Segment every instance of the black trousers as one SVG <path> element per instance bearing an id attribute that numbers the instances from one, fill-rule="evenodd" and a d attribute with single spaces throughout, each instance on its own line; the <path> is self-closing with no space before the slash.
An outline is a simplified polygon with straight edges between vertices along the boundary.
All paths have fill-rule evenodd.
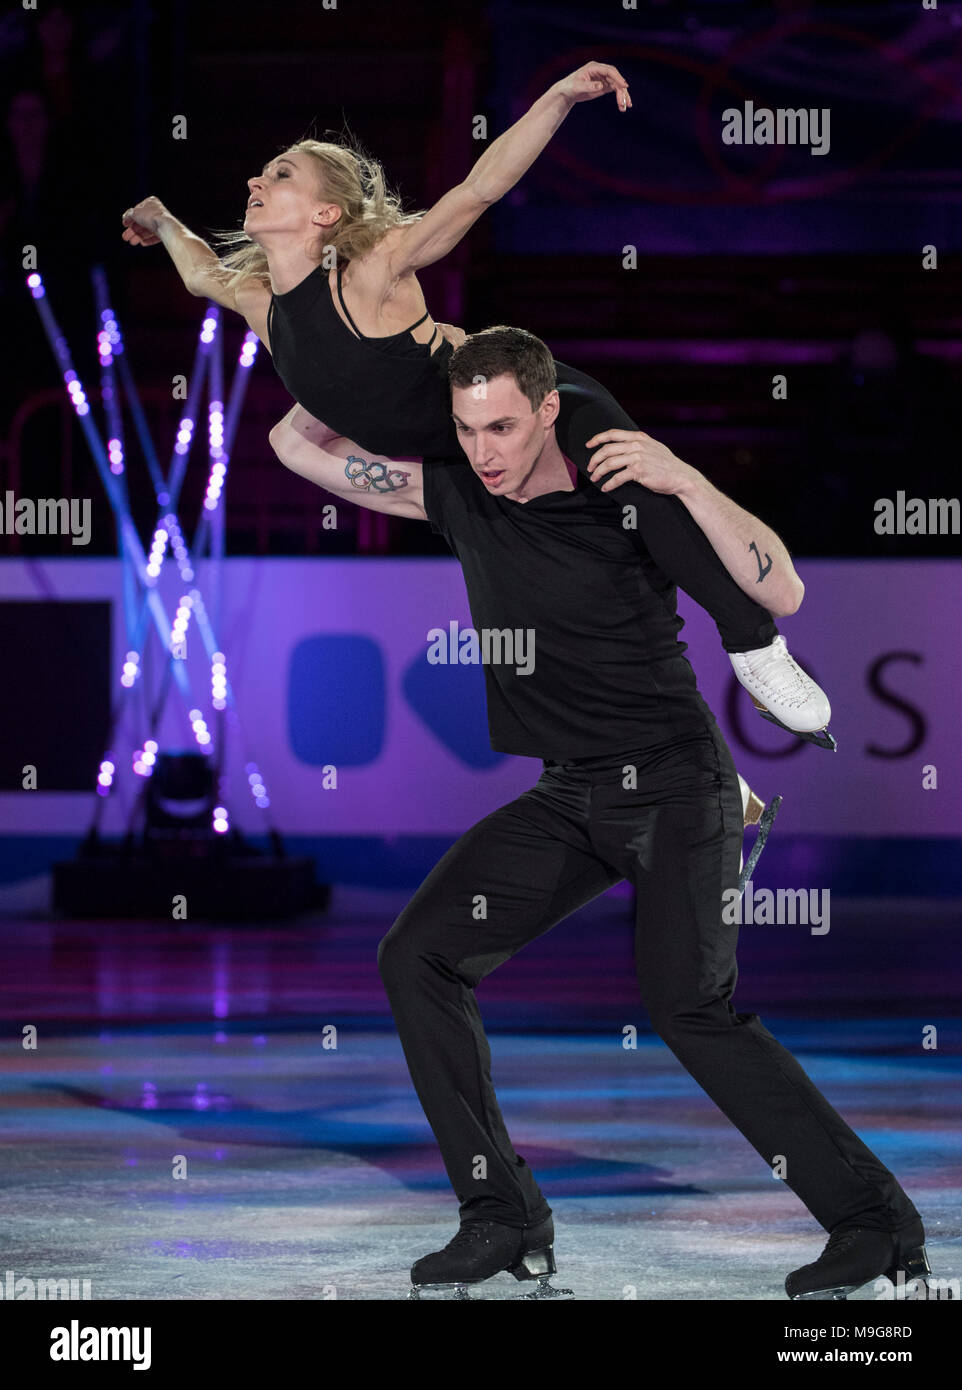
<path id="1" fill-rule="evenodd" d="M 664 575 L 709 613 L 719 630 L 724 649 L 731 654 L 770 645 L 778 631 L 770 613 L 746 595 L 729 574 L 703 532 L 678 497 L 656 493 L 631 480 L 606 494 L 620 506 L 633 505 L 637 529 L 654 561 Z M 585 442 L 597 433 L 614 428 L 636 431 L 640 428 L 602 385 L 586 374 L 556 360 L 555 364 L 560 402 L 556 433 L 560 449 L 586 477 L 588 461 L 601 445 L 588 449 Z"/>
<path id="2" fill-rule="evenodd" d="M 554 924 L 625 877 L 636 889 L 635 959 L 638 983 L 653 1026 L 685 1068 L 770 1166 L 781 1156 L 786 1182 L 826 1230 L 855 1218 L 865 1226 L 898 1230 L 918 1214 L 896 1180 L 831 1106 L 792 1056 L 752 1013 L 737 1013 L 730 1002 L 737 977 L 735 954 L 738 927 L 723 921 L 722 891 L 737 884 L 743 814 L 734 764 L 717 724 L 701 735 L 638 752 L 558 763 L 546 761 L 538 783 L 512 802 L 482 819 L 444 854 L 379 945 L 378 961 L 413 1082 L 465 1217 L 484 1216 L 520 1228 L 539 1223 L 551 1210 L 529 1167 L 512 1147 L 491 1082 L 491 1056 L 473 989 L 485 976 Z"/>

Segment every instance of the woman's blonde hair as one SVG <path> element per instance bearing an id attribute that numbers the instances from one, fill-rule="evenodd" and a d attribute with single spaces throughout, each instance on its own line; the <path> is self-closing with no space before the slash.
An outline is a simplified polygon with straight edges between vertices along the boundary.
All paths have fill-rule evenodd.
<path id="1" fill-rule="evenodd" d="M 327 248 L 333 245 L 337 264 L 361 258 L 392 228 L 416 221 L 424 212 L 403 213 L 400 197 L 388 187 L 380 163 L 367 155 L 356 142 L 338 143 L 303 138 L 281 153 L 302 153 L 312 157 L 319 175 L 319 195 L 341 208 L 341 217 L 330 227 L 317 229 L 316 260 L 320 262 Z M 271 287 L 266 252 L 242 230 L 213 230 L 212 238 L 218 246 L 227 248 L 227 254 L 221 256 L 218 274 L 233 288 L 252 277 Z"/>

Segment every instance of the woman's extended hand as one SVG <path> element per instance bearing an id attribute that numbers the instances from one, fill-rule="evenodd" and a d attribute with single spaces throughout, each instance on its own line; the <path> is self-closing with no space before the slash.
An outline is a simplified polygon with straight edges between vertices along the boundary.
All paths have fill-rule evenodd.
<path id="1" fill-rule="evenodd" d="M 126 229 L 123 233 L 123 239 L 133 245 L 142 245 L 147 246 L 157 244 L 161 239 L 158 233 L 158 226 L 161 218 L 168 215 L 168 210 L 158 198 L 151 196 L 124 212 L 122 219 Z"/>
<path id="2" fill-rule="evenodd" d="M 603 63 L 589 62 L 565 78 L 558 81 L 553 88 L 573 103 L 591 100 L 608 92 L 616 92 L 620 111 L 627 111 L 632 105 L 627 82 L 615 67 Z"/>
<path id="3" fill-rule="evenodd" d="M 436 321 L 436 325 L 440 330 L 444 338 L 451 342 L 456 350 L 465 343 L 467 335 L 464 330 L 458 327 Z"/>

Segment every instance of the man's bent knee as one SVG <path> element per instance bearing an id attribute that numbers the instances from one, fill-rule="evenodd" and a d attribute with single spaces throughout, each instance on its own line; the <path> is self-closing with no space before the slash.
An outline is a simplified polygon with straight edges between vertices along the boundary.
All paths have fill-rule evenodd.
<path id="1" fill-rule="evenodd" d="M 677 1005 L 663 1008 L 649 1007 L 649 1017 L 654 1030 L 670 1047 L 679 1042 L 717 1031 L 719 1027 L 727 1028 L 736 1023 L 738 1018 L 727 999 L 721 996 L 690 1005 Z"/>
<path id="2" fill-rule="evenodd" d="M 377 963 L 382 979 L 392 976 L 402 975 L 408 978 L 424 964 L 424 957 L 417 944 L 413 922 L 406 908 L 378 944 Z"/>

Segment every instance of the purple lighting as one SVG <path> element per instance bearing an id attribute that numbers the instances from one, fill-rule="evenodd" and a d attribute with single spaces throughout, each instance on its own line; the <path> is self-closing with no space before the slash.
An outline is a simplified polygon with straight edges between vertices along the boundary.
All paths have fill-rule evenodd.
<path id="1" fill-rule="evenodd" d="M 181 422 L 177 436 L 177 443 L 175 446 L 175 453 L 183 456 L 188 453 L 194 428 L 194 422 L 192 418 L 184 417 Z"/>
<path id="2" fill-rule="evenodd" d="M 159 526 L 154 532 L 151 547 L 146 566 L 146 574 L 149 580 L 156 580 L 160 573 L 167 542 L 169 537 L 167 530 Z"/>
<path id="3" fill-rule="evenodd" d="M 108 795 L 113 781 L 113 777 L 116 770 L 114 763 L 108 759 L 104 759 L 100 764 L 98 774 L 96 791 L 99 795 L 104 796 Z"/>
<path id="4" fill-rule="evenodd" d="M 190 596 L 183 596 L 177 609 L 170 636 L 170 643 L 172 649 L 184 642 L 191 615 L 193 604 Z"/>
<path id="5" fill-rule="evenodd" d="M 209 440 L 212 453 L 220 450 L 223 443 L 223 423 L 224 419 L 222 402 L 214 401 L 210 403 L 209 414 Z"/>
<path id="6" fill-rule="evenodd" d="M 194 572 L 189 563 L 189 556 L 177 518 L 174 513 L 168 513 L 164 518 L 164 524 L 170 536 L 173 553 L 179 569 L 181 579 L 185 582 L 191 582 L 194 578 Z"/>
<path id="7" fill-rule="evenodd" d="M 205 508 L 211 511 L 215 510 L 218 504 L 222 489 L 226 470 L 223 464 L 218 463 L 211 469 L 211 476 L 204 502 Z"/>
<path id="8" fill-rule="evenodd" d="M 248 780 L 255 803 L 258 807 L 265 808 L 270 805 L 266 787 L 262 777 L 255 763 L 247 763 L 244 770 L 248 773 Z"/>
<path id="9" fill-rule="evenodd" d="M 160 708 L 166 698 L 166 677 L 171 676 L 183 699 L 196 745 L 207 755 L 219 751 L 226 724 L 222 717 L 212 730 L 195 704 L 185 640 L 192 622 L 210 664 L 211 700 L 216 717 L 229 710 L 238 723 L 226 660 L 197 587 L 192 551 L 200 558 L 207 548 L 214 570 L 212 612 L 219 627 L 218 567 L 223 558 L 224 509 L 219 507 L 224 490 L 231 447 L 248 378 L 260 345 L 255 332 L 245 332 L 229 392 L 224 390 L 222 322 L 219 308 L 209 302 L 203 317 L 188 396 L 178 425 L 167 477 L 163 474 L 125 352 L 121 325 L 109 303 L 109 289 L 102 267 L 93 267 L 96 304 L 95 344 L 100 371 L 99 402 L 106 417 L 105 439 L 97 430 L 93 408 L 47 299 L 41 274 L 33 272 L 25 277 L 71 403 L 78 417 L 116 520 L 124 570 L 127 641 L 119 679 L 123 693 L 148 683 L 147 624 L 150 620 L 167 655 L 164 685 L 149 716 L 151 729 L 159 728 Z M 122 394 L 126 398 L 146 461 L 158 507 L 147 555 L 133 516 L 124 475 L 128 470 L 124 425 L 120 407 Z M 197 534 L 188 545 L 176 514 L 194 434 L 203 406 L 204 377 L 210 390 L 207 411 L 209 475 Z M 106 751 L 96 771 L 94 792 L 103 799 L 115 793 L 128 768 L 128 749 L 135 776 L 149 779 L 158 759 L 158 744 L 151 739 L 136 747 L 137 725 L 129 736 L 119 735 L 121 755 Z M 160 578 L 169 551 L 181 576 L 181 597 L 171 621 L 161 594 Z M 213 810 L 214 830 L 223 836 L 230 828 L 228 808 L 220 805 Z M 259 773 L 251 789 L 260 805 L 267 805 Z M 117 736 L 122 701 L 111 714 L 111 740 Z M 134 610 L 133 584 L 140 581 L 140 616 Z M 227 798 L 221 766 L 222 798 Z"/>
<path id="10" fill-rule="evenodd" d="M 133 771 L 140 776 L 147 777 L 151 775 L 158 750 L 158 743 L 153 740 L 146 740 L 142 749 L 136 750 L 133 756 Z"/>
<path id="11" fill-rule="evenodd" d="M 114 356 L 119 356 L 123 351 L 123 343 L 118 324 L 109 308 L 102 313 L 101 318 L 104 326 L 97 334 L 98 348 L 103 365 L 109 365 L 113 360 Z"/>
<path id="12" fill-rule="evenodd" d="M 125 661 L 122 669 L 121 684 L 127 688 L 132 687 L 140 674 L 140 668 L 139 664 L 140 658 L 138 652 L 132 650 L 127 652 Z"/>
<path id="13" fill-rule="evenodd" d="M 204 752 L 211 752 L 211 737 L 204 719 L 199 709 L 193 709 L 189 713 L 192 728 L 197 742 Z"/>
<path id="14" fill-rule="evenodd" d="M 227 700 L 226 667 L 226 660 L 223 652 L 215 652 L 212 659 L 211 672 L 212 700 L 213 707 L 218 710 L 226 709 Z"/>
<path id="15" fill-rule="evenodd" d="M 145 593 L 136 630 L 128 611 L 128 633 L 136 636 L 130 646 L 141 645 L 143 626 L 149 617 L 165 647 L 170 626 L 155 581 L 168 535 L 155 535 L 150 568 L 133 518 L 123 481 L 117 474 L 124 471 L 123 433 L 113 375 L 118 356 L 128 396 L 157 492 L 164 482 L 153 454 L 149 433 L 129 371 L 122 357 L 122 342 L 118 322 L 106 304 L 105 279 L 95 271 L 100 325 L 96 342 L 102 369 L 101 396 L 108 420 L 109 440 L 105 443 L 98 432 L 81 380 L 73 366 L 69 347 L 45 298 L 40 275 L 28 277 L 27 285 L 37 304 L 38 315 L 62 375 L 69 399 L 78 417 L 116 521 L 122 559 L 129 568 L 124 575 L 139 581 Z M 113 787 L 116 769 L 109 754 L 98 770 L 95 790 L 105 797 Z M 147 744 L 134 753 L 134 773 L 139 776 L 150 776 L 157 748 Z M 172 662 L 173 677 L 186 706 L 194 701 L 185 662 Z M 126 690 L 137 681 L 141 655 L 128 653 L 120 681 Z"/>
<path id="16" fill-rule="evenodd" d="M 71 402 L 80 417 L 89 413 L 89 408 L 84 391 L 75 371 L 71 369 L 64 376 Z"/>

